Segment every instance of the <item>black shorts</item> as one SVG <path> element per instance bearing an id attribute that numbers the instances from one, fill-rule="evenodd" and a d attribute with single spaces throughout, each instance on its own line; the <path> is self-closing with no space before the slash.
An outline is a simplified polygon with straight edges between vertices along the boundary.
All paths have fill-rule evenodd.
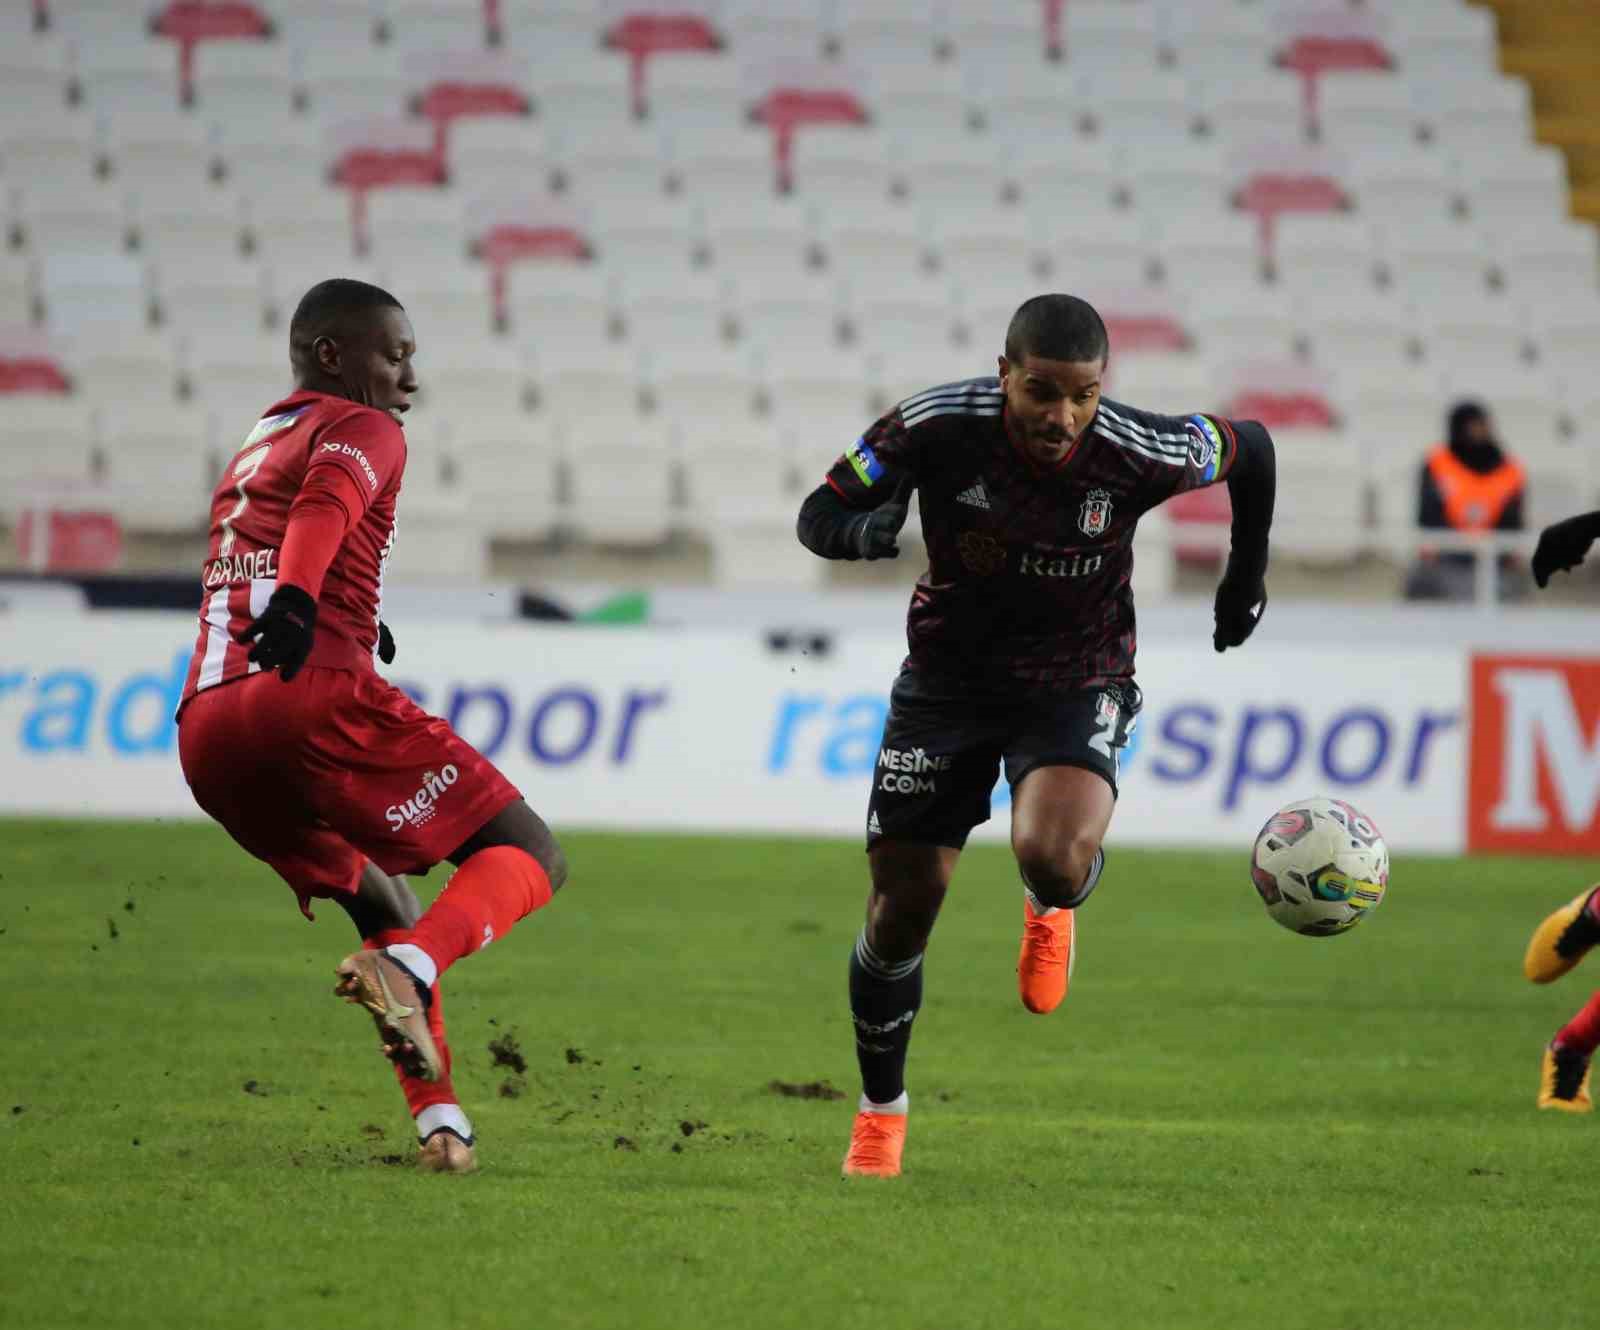
<path id="1" fill-rule="evenodd" d="M 891 691 L 891 705 L 873 776 L 867 824 L 867 848 L 886 838 L 961 848 L 973 827 L 989 820 L 991 796 L 1003 762 L 1006 779 L 1013 789 L 1036 767 L 1051 765 L 1082 767 L 1103 777 L 1116 795 L 1120 751 L 1126 746 L 1143 699 L 1132 679 L 1054 694 L 1020 692 L 1008 696 L 933 677 L 907 667 L 902 669 Z"/>

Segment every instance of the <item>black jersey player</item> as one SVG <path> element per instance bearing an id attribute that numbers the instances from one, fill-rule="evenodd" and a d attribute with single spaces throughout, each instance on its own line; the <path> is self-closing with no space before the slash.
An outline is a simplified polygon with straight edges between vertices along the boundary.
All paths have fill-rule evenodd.
<path id="1" fill-rule="evenodd" d="M 904 1067 L 912 1024 L 922 997 L 922 954 L 970 828 L 988 819 L 990 793 L 1002 766 L 1013 793 L 1011 842 L 1024 885 L 1024 933 L 1018 971 L 1022 1001 L 1032 1012 L 1048 1012 L 1065 996 L 1074 950 L 1075 912 L 1098 883 L 1105 860 L 1101 846 L 1115 803 L 1119 756 L 1136 721 L 1142 698 L 1133 678 L 1132 538 L 1139 515 L 1179 492 L 1226 480 L 1233 506 L 1231 553 L 1215 598 L 1215 650 L 1243 644 L 1262 613 L 1276 474 L 1271 439 L 1261 424 L 1208 414 L 1158 415 L 1100 397 L 1110 347 L 1104 323 L 1091 305 L 1070 295 L 1039 295 L 1020 306 L 1010 323 L 998 375 L 938 386 L 901 402 L 848 449 L 802 506 L 798 526 L 801 543 L 825 558 L 894 558 L 913 487 L 918 495 L 929 564 L 912 594 L 907 627 L 909 653 L 895 683 L 869 802 L 867 833 L 871 881 L 866 920 L 851 956 L 849 990 L 864 1090 L 843 1170 L 848 1174 L 898 1174 L 907 1124 Z"/>

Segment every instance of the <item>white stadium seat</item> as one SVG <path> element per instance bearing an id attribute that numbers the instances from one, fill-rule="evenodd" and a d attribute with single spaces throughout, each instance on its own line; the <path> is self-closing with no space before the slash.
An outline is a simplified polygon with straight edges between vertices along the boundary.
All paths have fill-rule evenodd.
<path id="1" fill-rule="evenodd" d="M 8 438 L 29 440 L 29 447 L 0 447 L 0 514 L 13 516 L 17 502 L 35 487 L 80 487 L 88 485 L 96 445 L 93 408 L 80 397 L 45 394 L 10 394 L 0 397 L 0 419 Z"/>
<path id="2" fill-rule="evenodd" d="M 672 467 L 660 435 L 650 438 L 654 428 L 640 424 L 624 438 L 571 448 L 569 464 L 572 487 L 571 520 L 580 533 L 590 540 L 601 545 L 655 545 L 664 540 L 672 527 Z"/>
<path id="3" fill-rule="evenodd" d="M 105 463 L 105 477 L 125 523 L 136 529 L 158 531 L 189 531 L 203 524 L 225 444 L 213 432 L 212 418 L 206 409 L 169 404 L 145 406 L 119 405 L 115 411 L 102 411 L 99 426 L 100 449 Z"/>
<path id="4" fill-rule="evenodd" d="M 262 113 L 277 115 L 293 106 L 297 85 L 295 51 L 286 41 L 203 41 L 195 45 L 192 85 L 196 112 L 208 119 L 236 119 Z"/>
<path id="5" fill-rule="evenodd" d="M 58 336 L 74 336 L 87 331 L 107 336 L 143 334 L 148 325 L 149 303 L 142 266 L 134 259 L 103 253 L 46 255 L 40 262 L 40 291 L 48 327 Z"/>

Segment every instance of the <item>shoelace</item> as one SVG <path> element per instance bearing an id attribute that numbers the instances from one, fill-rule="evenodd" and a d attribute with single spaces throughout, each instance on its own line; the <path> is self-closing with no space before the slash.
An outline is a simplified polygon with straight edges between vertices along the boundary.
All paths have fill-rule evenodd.
<path id="1" fill-rule="evenodd" d="M 1556 1099 L 1569 1100 L 1576 1098 L 1589 1063 L 1588 1057 L 1573 1050 L 1554 1048 L 1553 1053 L 1555 1068 L 1553 1094 Z"/>
<path id="2" fill-rule="evenodd" d="M 1047 918 L 1027 918 L 1025 922 L 1025 933 L 1032 938 L 1035 950 L 1051 960 L 1059 959 L 1067 950 L 1066 938 L 1052 926 Z"/>

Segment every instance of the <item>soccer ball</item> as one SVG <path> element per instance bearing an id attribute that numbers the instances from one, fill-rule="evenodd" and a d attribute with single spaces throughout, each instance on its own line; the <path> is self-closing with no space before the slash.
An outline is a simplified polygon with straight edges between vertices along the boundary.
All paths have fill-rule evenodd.
<path id="1" fill-rule="evenodd" d="M 1383 837 L 1371 820 L 1345 801 L 1317 796 L 1289 803 L 1270 818 L 1257 837 L 1252 851 L 1251 878 L 1272 919 L 1287 929 L 1312 936 L 1332 936 L 1352 928 L 1383 901 L 1389 876 L 1389 852 Z"/>

